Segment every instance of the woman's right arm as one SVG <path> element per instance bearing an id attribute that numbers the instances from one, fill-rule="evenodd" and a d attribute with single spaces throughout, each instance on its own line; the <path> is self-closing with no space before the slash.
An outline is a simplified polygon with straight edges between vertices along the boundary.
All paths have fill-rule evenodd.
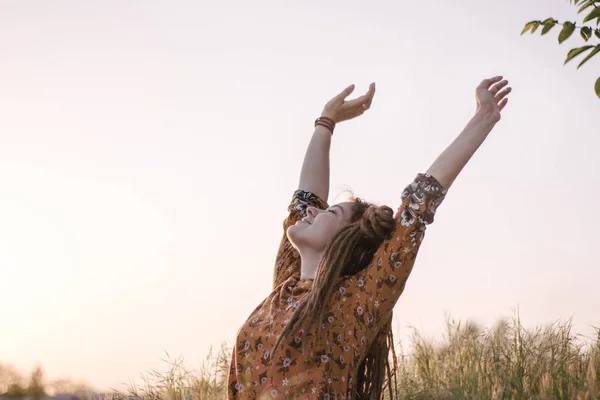
<path id="1" fill-rule="evenodd" d="M 332 132 L 322 125 L 317 125 L 313 134 L 310 142 L 306 151 L 302 166 L 298 188 L 298 190 L 302 190 L 313 193 L 325 201 L 327 201 L 329 192 L 330 168 L 330 151 Z"/>
<path id="2" fill-rule="evenodd" d="M 299 185 L 288 208 L 289 213 L 283 224 L 283 234 L 277 254 L 273 278 L 273 289 L 296 273 L 299 275 L 300 265 L 300 257 L 289 241 L 286 233 L 288 228 L 296 223 L 298 219 L 304 217 L 308 206 L 324 209 L 328 207 L 327 201 L 329 192 L 329 155 L 332 133 L 329 129 L 321 125 L 317 125 L 307 149 L 301 169 Z M 337 123 L 354 118 L 361 115 L 370 108 L 375 92 L 375 85 L 371 84 L 367 93 L 353 100 L 344 101 L 354 91 L 354 85 L 350 86 L 329 101 L 325 106 L 321 115 L 330 119 Z"/>
<path id="3" fill-rule="evenodd" d="M 314 132 L 305 154 L 301 171 L 298 190 L 302 190 L 314 193 L 326 202 L 329 193 L 330 165 L 329 155 L 330 151 L 331 140 L 333 132 L 321 125 L 317 125 Z M 350 101 L 344 101 L 354 91 L 354 85 L 350 85 L 326 104 L 320 116 L 328 118 L 336 124 L 356 117 L 362 114 L 370 108 L 375 92 L 375 86 L 373 82 L 366 94 Z"/>

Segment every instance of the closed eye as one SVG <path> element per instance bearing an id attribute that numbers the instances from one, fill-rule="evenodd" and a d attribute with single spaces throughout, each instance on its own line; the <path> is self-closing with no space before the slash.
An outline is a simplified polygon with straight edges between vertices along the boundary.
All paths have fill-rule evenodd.
<path id="1" fill-rule="evenodd" d="M 341 210 L 341 214 L 342 216 L 344 215 L 344 211 L 343 208 L 337 205 L 335 205 L 331 207 L 328 211 L 330 211 L 337 215 L 338 213 L 339 212 L 335 212 L 332 210 L 337 209 Z"/>

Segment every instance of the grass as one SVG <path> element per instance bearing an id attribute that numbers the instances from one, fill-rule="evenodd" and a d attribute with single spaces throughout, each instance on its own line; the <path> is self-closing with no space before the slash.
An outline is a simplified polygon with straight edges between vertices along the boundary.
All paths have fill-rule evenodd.
<path id="1" fill-rule="evenodd" d="M 128 384 L 124 390 L 117 391 L 111 396 L 112 400 L 138 399 L 157 400 L 206 400 L 227 399 L 227 382 L 231 351 L 224 343 L 216 353 L 211 349 L 199 371 L 188 370 L 183 364 L 183 358 L 162 360 L 169 366 L 166 372 L 161 372 L 153 370 L 142 376 L 142 385 L 132 383 Z"/>
<path id="2" fill-rule="evenodd" d="M 439 345 L 423 337 L 414 329 L 412 336 L 412 349 L 407 353 L 398 345 L 398 368 L 394 388 L 398 398 L 415 400 L 456 399 L 528 400 L 533 399 L 589 400 L 600 399 L 600 330 L 596 329 L 596 337 L 585 339 L 572 333 L 572 325 L 570 320 L 528 330 L 522 326 L 519 318 L 501 322 L 488 330 L 472 323 L 448 320 L 446 334 Z M 216 352 L 212 351 L 199 371 L 189 371 L 183 365 L 183 360 L 166 361 L 169 365 L 167 372 L 151 371 L 145 375 L 141 387 L 130 383 L 125 390 L 115 392 L 116 399 L 209 400 L 227 399 L 226 384 L 229 366 L 230 349 L 224 345 Z"/>

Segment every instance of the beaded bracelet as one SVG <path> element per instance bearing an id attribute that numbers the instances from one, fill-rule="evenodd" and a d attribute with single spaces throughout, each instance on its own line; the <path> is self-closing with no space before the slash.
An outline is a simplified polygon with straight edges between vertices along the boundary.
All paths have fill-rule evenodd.
<path id="1" fill-rule="evenodd" d="M 317 125 L 321 125 L 325 127 L 330 130 L 332 134 L 335 128 L 335 122 L 330 118 L 321 116 L 315 120 L 315 128 Z"/>

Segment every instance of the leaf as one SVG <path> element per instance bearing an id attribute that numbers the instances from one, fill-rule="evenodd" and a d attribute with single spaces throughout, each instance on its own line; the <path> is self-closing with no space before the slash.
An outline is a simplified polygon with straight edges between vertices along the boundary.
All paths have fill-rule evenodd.
<path id="1" fill-rule="evenodd" d="M 600 7 L 596 7 L 598 8 L 595 8 L 587 15 L 583 21 L 583 23 L 585 23 L 596 18 L 600 18 Z"/>
<path id="2" fill-rule="evenodd" d="M 596 95 L 600 98 L 600 78 L 598 78 L 595 84 L 595 91 Z"/>
<path id="3" fill-rule="evenodd" d="M 532 35 L 537 30 L 541 23 L 540 21 L 535 21 L 533 26 L 531 30 Z"/>
<path id="4" fill-rule="evenodd" d="M 591 45 L 587 45 L 579 48 L 574 48 L 569 51 L 567 58 L 564 63 L 564 65 L 570 61 L 574 58 L 593 47 L 595 47 Z"/>
<path id="5" fill-rule="evenodd" d="M 587 42 L 590 38 L 592 34 L 592 28 L 588 26 L 584 26 L 586 27 L 582 27 L 580 32 L 583 39 Z"/>
<path id="6" fill-rule="evenodd" d="M 570 22 L 565 22 L 562 30 L 560 33 L 558 38 L 559 44 L 563 42 L 569 38 L 575 30 L 575 24 L 574 24 Z"/>
<path id="7" fill-rule="evenodd" d="M 600 52 L 600 45 L 596 45 L 593 51 L 584 58 L 577 68 L 578 69 L 590 59 L 594 56 L 599 52 Z"/>
<path id="8" fill-rule="evenodd" d="M 526 24 L 521 34 L 522 35 L 531 29 L 537 23 L 539 23 L 539 21 L 531 21 Z"/>
<path id="9" fill-rule="evenodd" d="M 600 39 L 600 30 L 598 29 L 597 28 L 594 32 L 596 36 L 596 37 Z"/>
<path id="10" fill-rule="evenodd" d="M 544 27 L 541 32 L 541 35 L 544 35 L 550 31 L 556 24 L 557 23 L 553 20 L 547 23 L 545 21 L 543 24 Z"/>
<path id="11" fill-rule="evenodd" d="M 586 9 L 594 4 L 595 3 L 591 0 L 588 0 L 582 5 L 578 11 L 578 13 L 580 13 L 584 11 Z"/>

